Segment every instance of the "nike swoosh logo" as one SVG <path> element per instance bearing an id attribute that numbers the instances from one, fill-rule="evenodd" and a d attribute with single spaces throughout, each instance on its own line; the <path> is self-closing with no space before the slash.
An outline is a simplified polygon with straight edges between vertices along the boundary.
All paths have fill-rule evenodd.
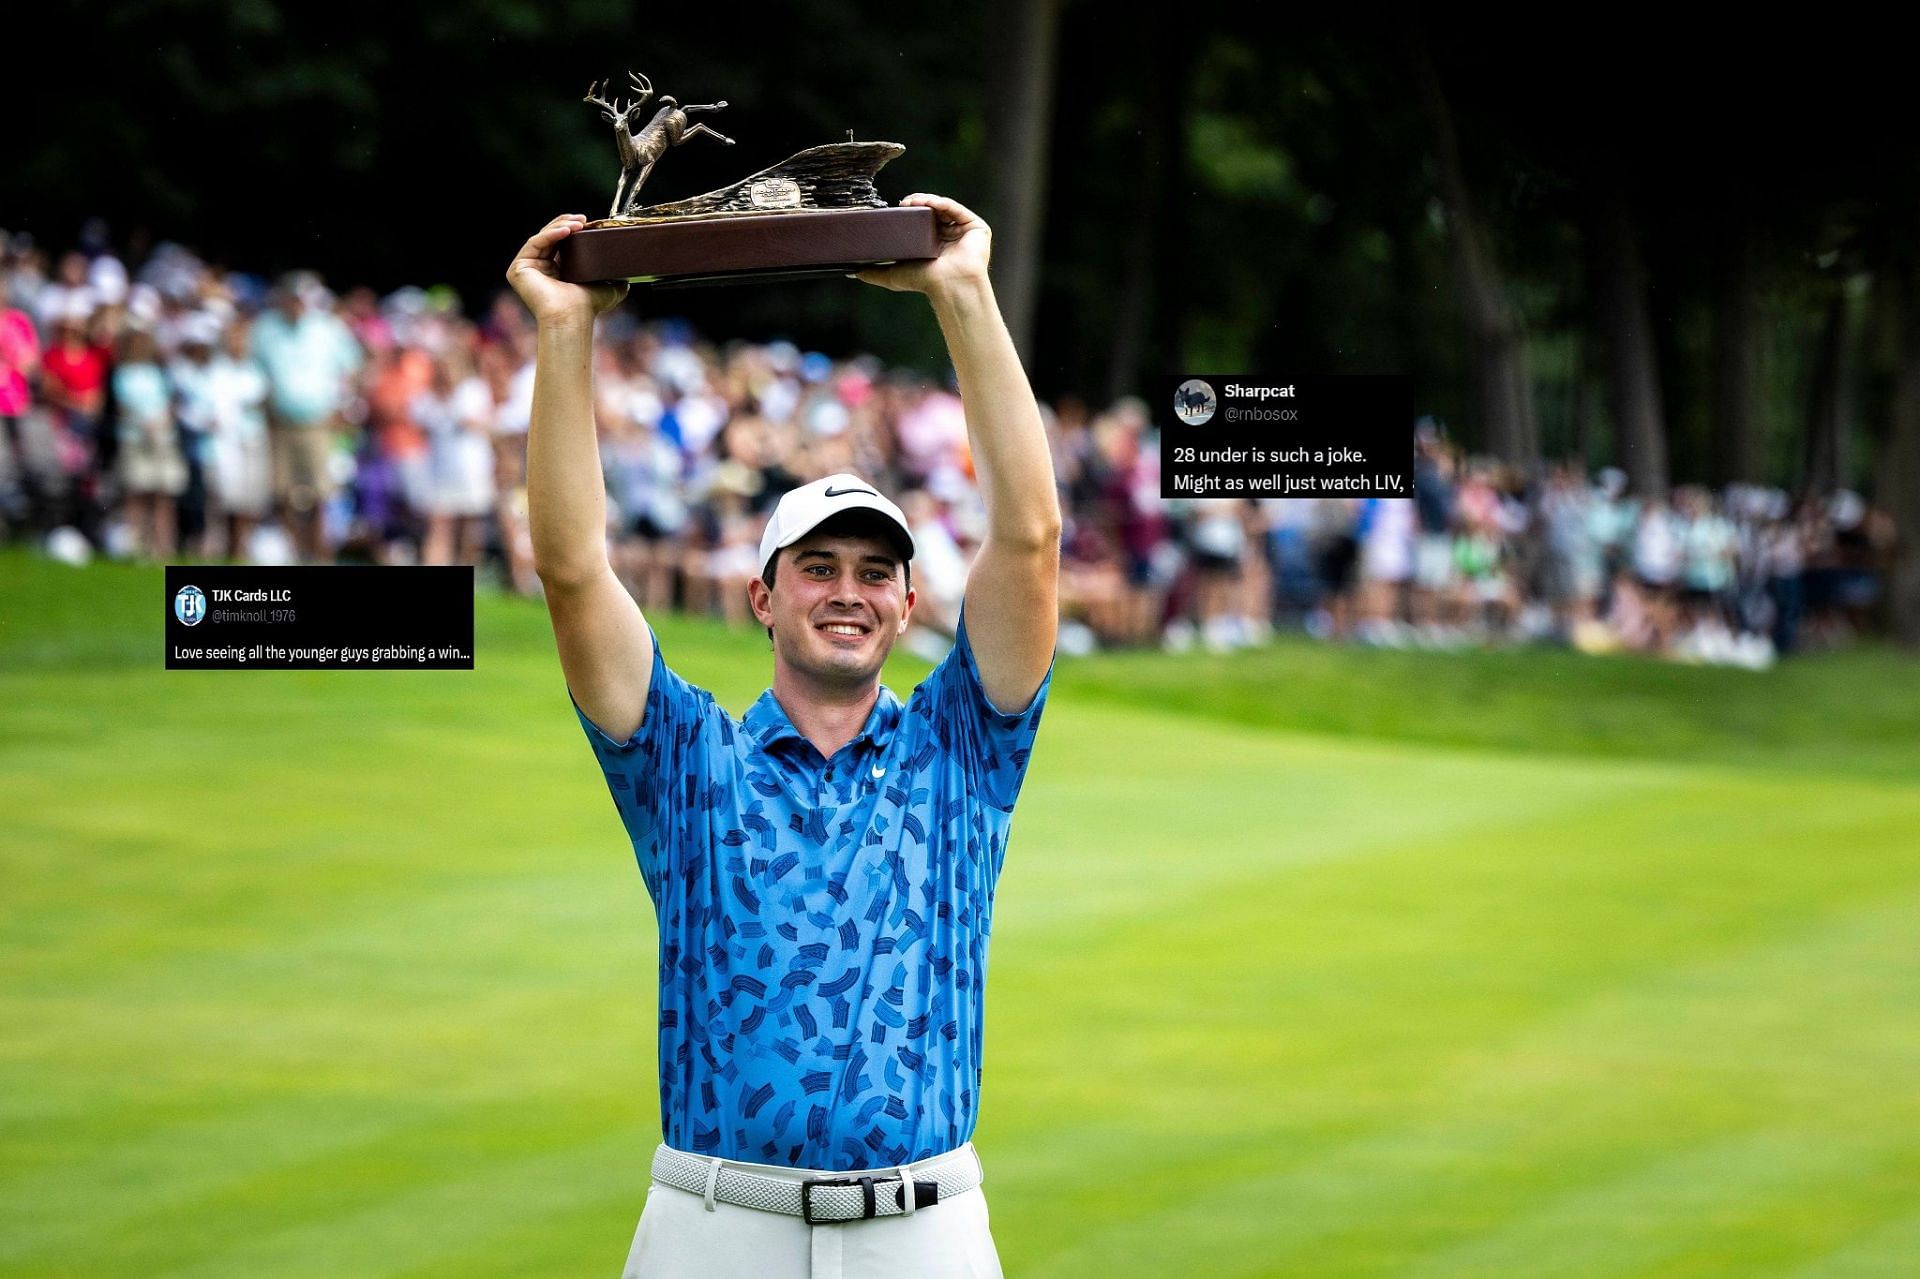
<path id="1" fill-rule="evenodd" d="M 886 770 L 885 766 L 877 765 L 873 766 L 871 775 L 873 779 L 877 780 L 881 779 L 885 776 Z"/>
<path id="2" fill-rule="evenodd" d="M 825 490 L 824 495 L 829 498 L 856 493 L 863 493 L 875 496 L 879 496 L 876 492 L 862 488 L 835 489 L 830 487 Z"/>

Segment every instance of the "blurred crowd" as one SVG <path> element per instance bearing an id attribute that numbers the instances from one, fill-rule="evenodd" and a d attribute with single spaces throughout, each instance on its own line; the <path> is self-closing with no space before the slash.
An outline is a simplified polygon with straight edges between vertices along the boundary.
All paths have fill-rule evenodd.
<path id="1" fill-rule="evenodd" d="M 210 263 L 174 243 L 118 253 L 98 221 L 55 257 L 23 235 L 0 235 L 0 536 L 35 539 L 55 556 L 291 563 L 468 564 L 505 590 L 537 594 L 523 487 L 535 335 L 527 313 L 505 288 L 476 319 L 449 289 L 333 290 L 307 271 L 270 281 Z M 1617 470 L 1590 476 L 1565 465 L 1529 475 L 1460 452 L 1430 420 L 1416 427 L 1413 499 L 1162 499 L 1153 411 L 1131 397 L 1097 410 L 1066 396 L 1044 409 L 1067 523 L 1062 548 L 1062 650 L 1131 645 L 1221 651 L 1263 643 L 1278 626 L 1365 644 L 1432 647 L 1539 641 L 1760 667 L 1786 652 L 1843 642 L 1870 623 L 1892 549 L 1891 520 L 1851 492 L 1799 497 L 1751 485 L 1636 496 Z M 764 518 L 786 487 L 844 469 L 869 476 L 898 499 L 916 534 L 914 648 L 933 654 L 951 637 L 970 558 L 985 528 L 960 402 L 952 387 L 861 355 L 839 360 L 783 342 L 711 344 L 674 320 L 641 323 L 628 307 L 602 318 L 596 349 L 597 422 L 606 481 L 611 563 L 645 609 L 681 609 L 748 624 L 746 590 Z"/>

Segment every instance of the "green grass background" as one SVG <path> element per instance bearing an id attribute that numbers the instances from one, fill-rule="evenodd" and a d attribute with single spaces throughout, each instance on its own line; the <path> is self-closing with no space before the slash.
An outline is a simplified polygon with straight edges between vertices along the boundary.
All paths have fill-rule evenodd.
<path id="1" fill-rule="evenodd" d="M 1797 662 L 1763 675 L 1529 652 L 1459 655 L 1360 652 L 1286 642 L 1235 657 L 1102 656 L 1061 665 L 1014 829 L 992 945 L 981 1149 L 995 1235 L 1009 1275 L 1892 1277 L 1920 1276 L 1920 664 L 1875 650 Z M 521 600 L 481 598 L 475 672 L 163 672 L 160 572 L 109 565 L 78 571 L 7 554 L 0 577 L 0 1275 L 259 1277 L 617 1275 L 642 1202 L 657 1125 L 651 909 L 602 780 L 570 714 L 543 609 Z M 770 676 L 764 638 L 660 617 L 668 658 L 737 713 Z M 926 668 L 902 657 L 887 678 L 903 694 Z"/>

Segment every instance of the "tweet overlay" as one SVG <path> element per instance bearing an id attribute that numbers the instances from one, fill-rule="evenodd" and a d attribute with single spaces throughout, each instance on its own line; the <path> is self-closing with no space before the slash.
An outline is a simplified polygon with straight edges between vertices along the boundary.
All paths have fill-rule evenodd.
<path id="1" fill-rule="evenodd" d="M 472 567 L 405 567 L 337 566 L 285 567 L 170 565 L 165 569 L 165 669 L 374 670 L 473 670 L 474 584 Z"/>
<path id="2" fill-rule="evenodd" d="M 1269 497 L 1411 497 L 1413 400 L 1410 377 L 1390 375 L 1328 375 L 1293 377 L 1182 373 L 1163 377 L 1153 419 L 1165 424 L 1161 444 L 1161 496 L 1200 498 Z"/>

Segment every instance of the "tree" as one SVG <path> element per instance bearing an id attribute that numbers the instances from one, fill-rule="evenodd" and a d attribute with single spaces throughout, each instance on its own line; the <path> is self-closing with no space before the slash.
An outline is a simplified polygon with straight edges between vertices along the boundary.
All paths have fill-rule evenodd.
<path id="1" fill-rule="evenodd" d="M 1627 194 L 1616 186 L 1604 199 L 1595 230 L 1596 296 L 1600 299 L 1609 357 L 1611 404 L 1619 459 L 1637 493 L 1648 496 L 1665 495 L 1669 486 L 1667 440 L 1645 264 Z"/>
<path id="2" fill-rule="evenodd" d="M 1827 296 L 1814 355 L 1813 371 L 1807 400 L 1802 485 L 1810 492 L 1822 493 L 1848 486 L 1849 470 L 1847 419 L 1848 352 L 1850 343 L 1849 305 L 1844 280 L 1830 279 L 1824 282 Z"/>
<path id="3" fill-rule="evenodd" d="M 1887 266 L 1881 285 L 1894 336 L 1888 427 L 1876 468 L 1878 493 L 1892 517 L 1896 542 L 1888 583 L 1888 618 L 1895 637 L 1906 646 L 1920 650 L 1920 185 L 1911 171 L 1896 180 L 1892 216 L 1885 220 Z"/>
<path id="4" fill-rule="evenodd" d="M 1539 456 L 1539 431 L 1535 416 L 1525 326 L 1509 295 L 1488 232 L 1479 217 L 1463 169 L 1453 114 L 1424 43 L 1411 46 L 1414 78 L 1433 136 L 1433 155 L 1439 195 L 1446 209 L 1454 248 L 1458 300 L 1473 348 L 1477 397 L 1487 451 L 1507 461 L 1531 465 Z"/>
<path id="5" fill-rule="evenodd" d="M 1757 483 L 1764 478 L 1758 395 L 1758 278 L 1753 226 L 1740 212 L 1731 214 L 1732 228 L 1725 238 L 1716 271 L 1712 337 L 1712 398 L 1717 478 L 1724 482 Z"/>
<path id="6" fill-rule="evenodd" d="M 994 285 L 1008 328 L 1023 359 L 1031 361 L 1034 316 L 1039 287 L 1040 253 L 1049 183 L 1048 143 L 1053 102 L 1056 41 L 1062 0 L 995 0 L 988 12 L 986 131 L 992 193 L 989 218 L 994 228 Z"/>

